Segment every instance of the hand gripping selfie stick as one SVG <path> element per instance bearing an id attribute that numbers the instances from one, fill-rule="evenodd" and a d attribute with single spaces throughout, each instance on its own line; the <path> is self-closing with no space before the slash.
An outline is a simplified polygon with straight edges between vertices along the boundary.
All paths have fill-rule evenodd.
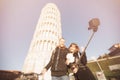
<path id="1" fill-rule="evenodd" d="M 89 21 L 89 25 L 88 30 L 91 30 L 92 28 L 93 32 L 88 41 L 79 59 L 79 62 L 85 53 L 85 49 L 86 50 L 89 44 L 95 33 L 96 31 L 97 33 L 98 27 L 100 24 L 100 22 L 98 18 L 94 18 Z"/>
<path id="2" fill-rule="evenodd" d="M 91 30 L 92 28 L 93 32 L 88 41 L 79 59 L 79 62 L 85 53 L 85 49 L 86 50 L 89 44 L 95 33 L 96 31 L 97 33 L 98 27 L 100 24 L 100 22 L 98 18 L 94 18 L 89 21 L 89 25 L 88 30 Z"/>

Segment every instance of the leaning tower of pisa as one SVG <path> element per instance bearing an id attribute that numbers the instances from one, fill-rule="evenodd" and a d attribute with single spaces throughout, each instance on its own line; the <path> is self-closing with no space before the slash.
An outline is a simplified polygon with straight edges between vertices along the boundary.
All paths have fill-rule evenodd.
<path id="1" fill-rule="evenodd" d="M 51 55 L 51 54 L 54 49 L 58 44 L 59 38 L 61 38 L 62 34 L 61 27 L 61 18 L 60 13 L 56 5 L 52 3 L 49 3 L 44 6 L 42 10 L 34 33 L 33 38 L 31 42 L 30 47 L 28 51 L 28 53 L 23 66 L 23 70 L 21 70 L 25 73 L 35 72 L 36 73 L 40 73 L 44 66 L 49 62 Z M 45 76 L 45 79 L 43 80 L 51 80 L 50 77 L 50 71 L 48 71 Z"/>

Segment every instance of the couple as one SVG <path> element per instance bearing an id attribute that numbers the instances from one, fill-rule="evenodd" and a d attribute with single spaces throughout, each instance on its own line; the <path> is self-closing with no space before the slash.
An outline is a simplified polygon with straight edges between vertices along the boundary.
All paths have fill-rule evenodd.
<path id="1" fill-rule="evenodd" d="M 59 44 L 53 52 L 51 58 L 49 62 L 45 67 L 42 72 L 43 76 L 47 70 L 51 67 L 51 72 L 52 80 L 69 80 L 69 78 L 68 73 L 69 75 L 68 69 L 71 69 L 74 74 L 75 80 L 95 80 L 95 79 L 88 67 L 86 66 L 87 62 L 87 60 L 86 55 L 83 56 L 80 61 L 78 60 L 81 54 L 79 48 L 77 44 L 73 43 L 70 43 L 72 44 L 68 47 L 70 48 L 66 48 L 65 44 L 65 40 L 62 38 L 61 37 Z M 74 63 L 78 63 L 79 61 L 79 66 L 76 67 L 78 67 L 80 68 L 73 68 L 77 65 L 73 65 Z"/>

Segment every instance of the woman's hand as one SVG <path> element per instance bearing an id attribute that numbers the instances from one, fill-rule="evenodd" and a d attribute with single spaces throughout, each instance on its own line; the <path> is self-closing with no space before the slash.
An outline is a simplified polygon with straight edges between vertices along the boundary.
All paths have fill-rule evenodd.
<path id="1" fill-rule="evenodd" d="M 66 63 L 68 66 L 70 62 L 67 58 Z"/>

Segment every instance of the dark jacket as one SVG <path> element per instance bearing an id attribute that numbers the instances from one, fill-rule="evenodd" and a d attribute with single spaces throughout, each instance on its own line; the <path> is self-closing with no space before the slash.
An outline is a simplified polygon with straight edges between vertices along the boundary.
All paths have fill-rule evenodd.
<path id="1" fill-rule="evenodd" d="M 67 74 L 67 66 L 65 62 L 66 62 L 66 56 L 68 52 L 68 49 L 66 47 L 62 48 L 58 47 L 54 50 L 56 51 L 53 51 L 51 58 L 49 62 L 45 68 L 48 70 L 51 66 L 51 75 L 54 76 L 62 76 Z"/>
<path id="2" fill-rule="evenodd" d="M 77 73 L 74 74 L 75 78 L 75 80 L 96 80 L 90 69 L 86 66 L 87 63 L 87 59 L 86 54 L 85 52 L 81 59 L 79 63 L 79 68 L 77 72 Z M 76 53 L 75 57 L 77 58 L 78 56 Z M 80 54 L 81 56 L 81 53 Z"/>
<path id="3" fill-rule="evenodd" d="M 78 64 L 81 66 L 86 66 L 87 62 L 87 59 L 86 54 L 85 52 Z M 79 59 L 79 57 L 80 57 L 82 53 L 78 52 L 74 53 L 73 57 L 74 55 L 74 57 Z"/>

